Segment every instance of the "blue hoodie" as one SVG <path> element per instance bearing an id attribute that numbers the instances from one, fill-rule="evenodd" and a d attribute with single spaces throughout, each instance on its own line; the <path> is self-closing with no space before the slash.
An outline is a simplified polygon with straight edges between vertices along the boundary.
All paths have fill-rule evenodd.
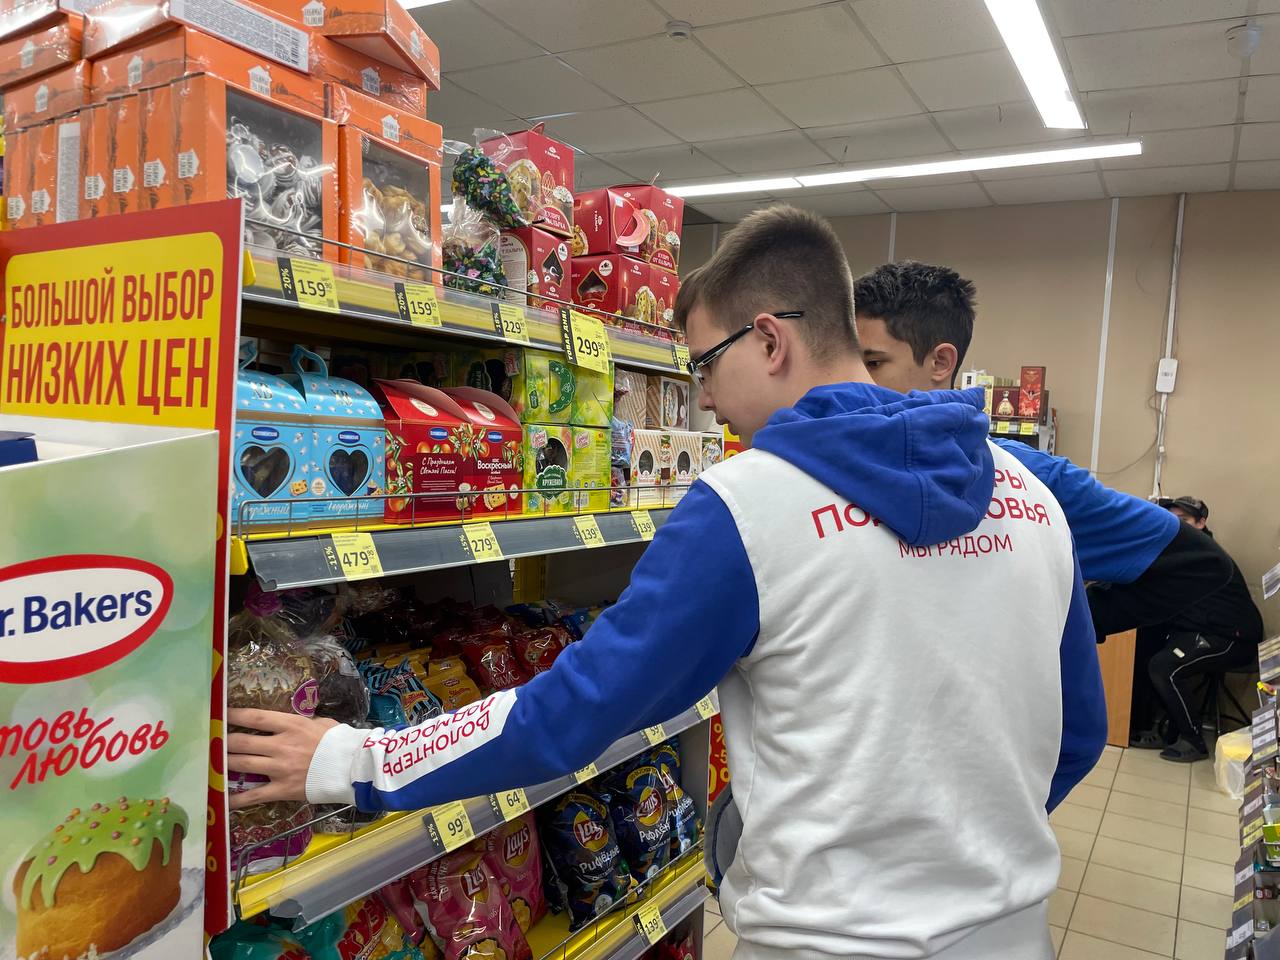
<path id="1" fill-rule="evenodd" d="M 628 589 L 597 620 L 586 637 L 563 652 L 550 670 L 533 678 L 494 723 L 498 729 L 477 745 L 447 750 L 417 764 L 408 783 L 398 777 L 395 789 L 381 790 L 372 782 L 355 782 L 353 796 L 362 809 L 411 809 L 553 779 L 594 761 L 618 737 L 670 719 L 702 699 L 752 648 L 759 630 L 759 604 L 753 572 L 731 513 L 711 487 L 698 480 L 662 526 L 634 569 Z M 869 384 L 849 383 L 816 387 L 794 407 L 778 411 L 755 437 L 754 446 L 785 459 L 878 519 L 911 545 L 935 544 L 971 532 L 982 520 L 992 496 L 994 469 L 980 391 L 902 395 Z M 1101 751 L 1106 722 L 1093 633 L 1077 565 L 1070 611 L 1062 643 L 1064 727 L 1059 767 L 1048 802 L 1051 809 L 1092 766 Z M 321 746 L 308 777 L 308 796 L 314 802 L 350 800 L 350 760 L 333 747 L 358 744 L 365 731 L 350 731 Z"/>

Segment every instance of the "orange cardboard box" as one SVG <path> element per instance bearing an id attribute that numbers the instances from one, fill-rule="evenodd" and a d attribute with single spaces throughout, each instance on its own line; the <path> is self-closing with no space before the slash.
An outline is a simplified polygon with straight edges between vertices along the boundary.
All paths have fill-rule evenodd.
<path id="1" fill-rule="evenodd" d="M 311 0 L 303 10 L 304 22 L 310 25 L 319 21 L 317 32 L 370 57 L 421 77 L 432 90 L 440 90 L 439 52 L 436 45 L 397 0 L 333 0 L 328 5 L 319 0 Z"/>
<path id="2" fill-rule="evenodd" d="M 4 91 L 4 110 L 5 128 L 10 130 L 29 125 L 76 110 L 88 102 L 90 69 L 87 61 L 81 60 L 24 83 L 12 86 Z"/>
<path id="3" fill-rule="evenodd" d="M 94 5 L 95 0 L 0 0 L 0 38 L 8 38 L 17 34 L 26 32 L 38 26 L 42 27 L 47 26 L 47 21 L 61 14 L 70 15 L 80 14 Z"/>
<path id="4" fill-rule="evenodd" d="M 126 44 L 131 44 L 176 25 L 188 25 L 230 43 L 304 73 L 309 71 L 309 35 L 300 27 L 245 0 L 106 0 L 88 13 L 83 42 L 84 55 L 95 60 Z"/>
<path id="5" fill-rule="evenodd" d="M 55 131 L 56 151 L 53 161 L 52 177 L 46 172 L 44 176 L 45 182 L 51 179 L 53 184 L 54 221 L 60 223 L 78 220 L 83 217 L 82 178 L 84 127 L 80 111 L 59 117 L 53 121 Z"/>
<path id="6" fill-rule="evenodd" d="M 325 105 L 324 85 L 305 75 L 281 66 L 258 54 L 245 50 L 189 27 L 180 27 L 150 40 L 121 50 L 94 62 L 92 70 L 92 89 L 95 100 L 168 83 L 188 75 L 206 73 L 298 109 L 323 114 Z"/>
<path id="7" fill-rule="evenodd" d="M 139 157 L 140 179 L 136 189 L 138 209 L 153 210 L 179 205 L 175 182 L 178 152 L 174 149 L 175 139 L 175 115 L 177 108 L 172 83 L 142 90 L 138 95 L 139 120 Z"/>
<path id="8" fill-rule="evenodd" d="M 80 172 L 80 126 L 78 113 L 67 116 L 6 133 L 5 177 L 6 213 L 10 228 L 25 228 L 79 219 Z"/>
<path id="9" fill-rule="evenodd" d="M 340 220 L 339 241 L 370 251 L 364 255 L 341 247 L 342 261 L 414 281 L 431 282 L 436 278 L 426 266 L 441 266 L 440 180 L 442 131 L 436 123 L 391 110 L 387 105 L 350 90 L 330 84 L 330 114 L 339 125 Z M 424 265 L 420 268 L 372 254 L 381 252 Z"/>
<path id="10" fill-rule="evenodd" d="M 27 218 L 30 207 L 31 182 L 34 175 L 34 162 L 29 145 L 33 139 L 39 135 L 40 125 L 30 128 L 5 131 L 4 179 L 5 213 L 8 229 L 16 229 L 31 225 Z"/>
<path id="11" fill-rule="evenodd" d="M 427 83 L 416 75 L 375 60 L 320 35 L 314 35 L 311 44 L 311 72 L 313 76 L 369 95 L 416 117 L 425 117 L 427 106 Z"/>
<path id="12" fill-rule="evenodd" d="M 141 153 L 142 117 L 142 101 L 136 94 L 110 99 L 95 109 L 90 131 L 91 141 L 88 161 L 89 175 L 98 174 L 105 178 L 104 214 L 120 214 L 142 209 L 140 196 L 142 171 Z"/>
<path id="13" fill-rule="evenodd" d="M 27 81 L 50 71 L 64 67 L 80 59 L 83 21 L 79 15 L 61 14 L 53 23 L 0 43 L 0 88 Z"/>

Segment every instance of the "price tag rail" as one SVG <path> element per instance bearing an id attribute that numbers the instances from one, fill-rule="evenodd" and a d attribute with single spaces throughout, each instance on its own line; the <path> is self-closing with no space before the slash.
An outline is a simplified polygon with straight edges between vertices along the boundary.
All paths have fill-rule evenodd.
<path id="1" fill-rule="evenodd" d="M 280 919 L 291 920 L 295 929 L 300 929 L 397 878 L 444 855 L 445 851 L 438 834 L 428 823 L 431 809 L 392 815 L 351 834 L 327 835 L 317 833 L 306 853 L 282 869 L 261 876 L 238 879 L 234 893 L 239 916 L 247 918 L 268 911 Z M 503 817 L 487 795 L 462 802 L 475 837 L 481 836 L 504 823 Z M 619 739 L 595 763 L 601 772 L 651 748 L 641 731 Z M 530 809 L 545 803 L 578 786 L 572 773 L 554 780 L 524 789 Z M 662 724 L 669 735 L 674 737 L 705 722 L 695 707 Z"/>

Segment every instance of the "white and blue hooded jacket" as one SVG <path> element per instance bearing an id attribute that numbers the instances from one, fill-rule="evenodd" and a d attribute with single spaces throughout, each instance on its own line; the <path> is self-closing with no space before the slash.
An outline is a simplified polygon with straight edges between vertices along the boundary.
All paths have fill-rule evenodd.
<path id="1" fill-rule="evenodd" d="M 822 386 L 771 419 L 749 450 L 705 472 L 640 557 L 627 590 L 546 674 L 414 729 L 373 732 L 340 726 L 327 732 L 310 767 L 306 791 L 311 802 L 356 802 L 363 808 L 416 808 L 548 780 L 591 763 L 618 736 L 670 719 L 718 685 L 734 793 L 744 823 L 740 845 L 721 889 L 722 906 L 744 957 L 951 957 L 958 943 L 1022 946 L 1021 936 L 1047 945 L 1041 906 L 1056 885 L 1059 853 L 1045 813 L 1093 766 L 1103 747 L 1106 719 L 1095 642 L 1069 531 L 1060 508 L 1040 482 L 988 439 L 980 391 L 901 395 L 865 383 Z"/>

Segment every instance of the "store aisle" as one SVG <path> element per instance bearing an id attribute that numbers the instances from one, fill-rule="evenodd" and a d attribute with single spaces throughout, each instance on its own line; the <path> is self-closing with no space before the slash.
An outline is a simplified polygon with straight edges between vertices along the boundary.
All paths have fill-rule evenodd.
<path id="1" fill-rule="evenodd" d="M 1238 853 L 1238 804 L 1217 790 L 1211 759 L 1187 766 L 1165 762 L 1152 752 L 1108 747 L 1098 765 L 1050 818 L 1063 853 L 1062 874 L 1049 908 L 1053 937 L 1062 960 L 1221 960 L 1230 915 L 1233 866 Z M 704 960 L 729 960 L 735 941 L 713 905 L 708 909 Z"/>

